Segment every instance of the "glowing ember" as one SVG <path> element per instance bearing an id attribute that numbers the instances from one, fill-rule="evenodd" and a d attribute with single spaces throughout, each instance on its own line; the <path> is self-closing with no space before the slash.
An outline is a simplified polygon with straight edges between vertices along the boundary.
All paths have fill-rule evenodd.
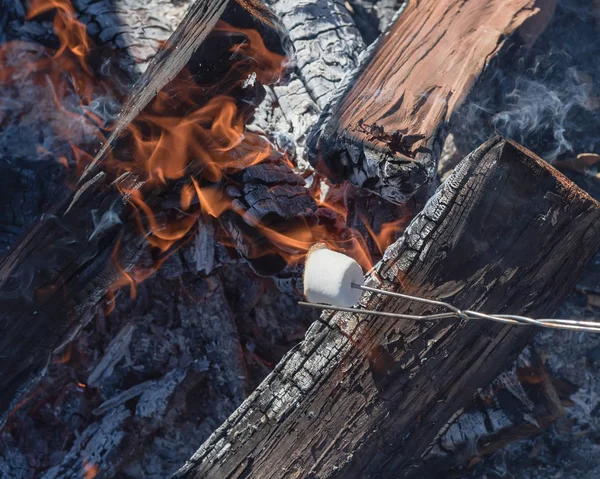
<path id="1" fill-rule="evenodd" d="M 98 472 L 98 465 L 92 464 L 85 461 L 83 461 L 84 479 L 94 479 L 96 476 Z"/>

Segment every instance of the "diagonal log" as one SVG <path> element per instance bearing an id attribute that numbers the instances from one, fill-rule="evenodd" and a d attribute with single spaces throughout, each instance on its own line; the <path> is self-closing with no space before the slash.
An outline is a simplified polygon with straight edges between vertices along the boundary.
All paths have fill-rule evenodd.
<path id="1" fill-rule="evenodd" d="M 44 371 L 51 354 L 68 342 L 90 319 L 96 305 L 141 259 L 160 261 L 166 256 L 151 249 L 149 216 L 141 215 L 131 198 L 138 190 L 146 189 L 145 201 L 160 228 L 173 221 L 189 225 L 188 233 L 172 248 L 177 248 L 193 234 L 199 207 L 198 202 L 193 205 L 194 211 L 183 212 L 180 207 L 181 189 L 187 181 L 185 177 L 156 186 L 146 184 L 140 167 L 122 175 L 107 165 L 98 163 L 81 182 L 78 189 L 59 203 L 52 214 L 46 214 L 26 233 L 0 261 L 0 428 L 11 411 L 19 405 Z M 215 22 L 220 18 L 242 27 L 258 29 L 266 46 L 273 46 L 281 60 L 281 44 L 286 42 L 285 32 L 272 22 L 267 9 L 257 2 L 244 2 L 244 7 L 233 1 L 224 3 L 220 0 L 198 0 L 166 47 L 157 56 L 134 90 L 115 129 L 115 140 L 130 118 L 135 119 L 162 87 L 175 88 L 182 78 L 186 84 L 229 72 L 232 64 L 246 58 L 243 50 L 231 55 L 229 43 L 220 41 L 219 31 L 209 35 Z M 261 68 L 250 59 L 229 76 L 227 81 L 202 90 L 198 104 L 203 105 L 213 97 L 242 89 L 236 99 L 244 108 L 243 113 L 250 116 L 253 102 L 261 85 L 257 81 L 253 87 L 243 88 L 243 84 L 251 73 Z M 177 76 L 193 54 L 196 62 L 211 65 L 215 70 L 199 72 L 191 78 L 187 72 Z M 119 153 L 126 158 L 130 152 L 127 138 L 119 138 Z M 249 133 L 240 149 L 256 146 L 261 140 Z M 188 159 L 189 175 L 197 174 L 204 166 Z M 205 150 L 210 154 L 220 146 L 206 140 Z M 172 115 L 182 114 L 176 101 Z M 198 64 L 191 61 L 190 71 Z"/>
<path id="2" fill-rule="evenodd" d="M 514 359 L 535 332 L 530 328 L 478 321 L 411 322 L 338 313 L 325 315 L 310 328 L 304 341 L 291 351 L 257 389 L 177 473 L 176 478 L 267 477 L 407 477 L 446 424 L 469 403 L 477 389 L 486 386 Z M 509 140 L 494 138 L 466 157 L 408 227 L 404 236 L 388 249 L 376 269 L 385 288 L 425 297 L 445 299 L 463 309 L 470 308 L 487 312 L 508 312 L 540 317 L 551 314 L 574 286 L 586 264 L 600 246 L 600 204 L 535 155 Z M 429 314 L 433 308 L 402 300 L 365 294 L 359 307 L 411 314 Z M 381 286 L 374 273 L 365 281 L 368 286 Z"/>
<path id="3" fill-rule="evenodd" d="M 457 2 L 453 0 L 407 1 L 385 34 L 365 52 L 358 69 L 344 80 L 309 135 L 307 146 L 311 163 L 337 181 L 347 179 L 356 185 L 367 188 L 395 203 L 403 203 L 434 177 L 435 169 L 445 138 L 445 127 L 450 117 L 466 98 L 480 76 L 508 44 L 507 39 L 516 32 L 512 39 L 524 44 L 532 43 L 550 19 L 543 15 L 553 8 L 555 0 L 495 0 L 483 3 L 476 0 Z"/>

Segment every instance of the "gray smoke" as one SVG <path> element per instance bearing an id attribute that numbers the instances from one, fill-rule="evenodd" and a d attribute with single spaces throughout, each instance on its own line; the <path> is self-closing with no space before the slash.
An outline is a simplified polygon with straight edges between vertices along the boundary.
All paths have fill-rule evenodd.
<path id="1" fill-rule="evenodd" d="M 521 143 L 527 143 L 529 138 L 541 132 L 547 132 L 546 146 L 541 154 L 549 161 L 568 151 L 573 152 L 573 145 L 570 133 L 579 129 L 576 122 L 572 121 L 572 113 L 578 109 L 592 110 L 595 106 L 595 101 L 592 97 L 592 86 L 591 79 L 579 73 L 574 66 L 566 70 L 566 79 L 558 85 L 521 77 L 517 78 L 513 90 L 505 94 L 505 109 L 494 114 L 491 119 L 494 130 Z"/>
<path id="2" fill-rule="evenodd" d="M 598 100 L 600 89 L 594 80 L 600 77 L 600 53 L 599 18 L 591 2 L 587 0 L 561 0 L 550 25 L 529 51 L 514 43 L 507 52 L 492 64 L 464 105 L 454 116 L 451 122 L 450 129 L 461 144 L 461 149 L 471 150 L 495 133 L 514 139 L 549 161 L 566 154 L 600 150 L 600 145 L 597 140 L 599 127 Z"/>

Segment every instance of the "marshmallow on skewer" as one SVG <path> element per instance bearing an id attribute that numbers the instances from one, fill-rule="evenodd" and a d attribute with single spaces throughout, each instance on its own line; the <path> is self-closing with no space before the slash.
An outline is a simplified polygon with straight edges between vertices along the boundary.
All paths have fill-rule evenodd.
<path id="1" fill-rule="evenodd" d="M 326 248 L 322 243 L 312 248 L 307 255 L 304 273 L 304 294 L 307 300 L 312 303 L 323 303 L 338 306 L 348 307 L 357 304 L 362 294 L 362 290 L 352 287 L 352 284 L 360 285 L 364 283 L 363 271 L 359 264 L 353 259 L 345 255 Z"/>

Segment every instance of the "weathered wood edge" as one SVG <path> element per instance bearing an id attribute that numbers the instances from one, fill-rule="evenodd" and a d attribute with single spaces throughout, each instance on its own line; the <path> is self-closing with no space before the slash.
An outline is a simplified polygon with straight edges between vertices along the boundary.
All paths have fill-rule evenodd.
<path id="1" fill-rule="evenodd" d="M 423 151 L 418 152 L 409 162 L 373 144 L 360 142 L 335 132 L 337 125 L 333 120 L 339 107 L 352 89 L 354 81 L 374 58 L 384 37 L 390 34 L 396 21 L 408 8 L 410 1 L 406 1 L 397 12 L 382 35 L 360 55 L 357 67 L 346 75 L 332 94 L 327 105 L 323 109 L 319 118 L 308 134 L 306 142 L 306 149 L 309 161 L 313 167 L 325 171 L 329 169 L 327 158 L 337 157 L 337 163 L 344 168 L 348 180 L 357 186 L 366 188 L 392 202 L 400 204 L 407 201 L 425 184 L 431 181 L 435 176 L 437 165 L 447 134 L 447 126 L 446 122 L 439 124 L 436 133 L 426 140 Z M 521 26 L 527 26 L 527 38 L 522 40 L 530 44 L 542 33 L 548 22 L 538 22 L 537 28 L 529 28 L 539 12 L 535 12 Z M 512 35 L 501 38 L 496 48 L 495 56 L 501 55 L 509 39 L 516 38 L 520 27 Z M 336 179 L 337 174 L 331 173 L 331 179 Z M 491 61 L 489 57 L 482 72 Z M 386 173 L 388 169 L 394 171 L 393 175 Z M 554 0 L 548 0 L 549 4 L 553 5 Z M 475 82 L 471 90 L 477 87 Z"/>
<path id="2" fill-rule="evenodd" d="M 419 434 L 390 430 L 396 423 L 387 404 L 370 407 L 371 414 L 386 422 L 368 417 L 387 432 L 369 429 L 360 441 L 360 449 L 338 450 L 341 445 L 323 443 L 324 449 L 313 450 L 312 460 L 302 464 L 302 458 L 311 452 L 301 447 L 292 451 L 284 469 L 282 463 L 270 463 L 270 469 L 260 469 L 261 455 L 270 453 L 277 445 L 270 440 L 291 441 L 302 433 L 301 421 L 312 422 L 305 399 L 325 388 L 332 394 L 332 381 L 343 385 L 345 373 L 349 375 L 358 367 L 347 356 L 364 338 L 377 335 L 378 321 L 360 320 L 350 313 L 325 314 L 309 330 L 304 341 L 286 355 L 272 373 L 240 407 L 200 448 L 174 478 L 204 477 L 274 477 L 285 472 L 300 477 L 356 477 L 375 476 L 385 470 L 404 475 L 410 473 L 410 465 L 426 452 L 437 431 L 462 409 L 477 387 L 484 387 L 519 353 L 534 332 L 527 328 L 515 328 L 489 323 L 484 325 L 474 323 L 430 328 L 423 326 L 418 334 L 439 339 L 453 337 L 458 330 L 471 341 L 484 335 L 489 344 L 478 344 L 478 353 L 484 357 L 487 370 L 479 373 L 476 383 L 461 389 L 462 384 L 452 390 L 452 400 L 448 403 L 436 402 L 423 419 L 426 431 L 416 428 Z M 487 143 L 466 158 L 411 224 L 402 238 L 388 249 L 377 270 L 384 279 L 392 280 L 408 272 L 426 251 L 423 239 L 431 233 L 433 222 L 442 221 L 452 204 L 452 199 L 467 183 L 485 154 L 501 143 L 519 149 L 516 145 L 496 138 Z M 550 311 L 573 286 L 580 271 L 600 245 L 599 230 L 600 205 L 555 171 L 558 186 L 571 192 L 571 199 L 586 205 L 580 232 L 586 240 L 586 248 L 577 254 L 567 282 L 557 286 L 561 292 L 543 300 L 534 299 L 528 306 L 519 307 L 520 312 L 527 313 L 532 308 L 539 314 Z M 362 307 L 406 312 L 406 306 L 366 294 L 361 302 Z M 533 159 L 533 171 L 549 170 L 540 159 Z M 386 395 L 388 401 L 403 388 L 396 384 Z M 375 273 L 367 277 L 367 285 L 379 286 Z M 311 436 L 316 436 L 322 423 L 312 423 Z M 246 450 L 246 456 L 231 457 L 240 449 Z M 326 416 L 338 427 L 331 412 Z M 451 355 L 469 354 L 464 349 Z M 246 448 L 252 442 L 258 449 Z M 511 305 L 506 303 L 502 309 L 506 311 Z M 297 414 L 309 414 L 300 419 Z M 219 468 L 232 460 L 228 467 Z"/>

